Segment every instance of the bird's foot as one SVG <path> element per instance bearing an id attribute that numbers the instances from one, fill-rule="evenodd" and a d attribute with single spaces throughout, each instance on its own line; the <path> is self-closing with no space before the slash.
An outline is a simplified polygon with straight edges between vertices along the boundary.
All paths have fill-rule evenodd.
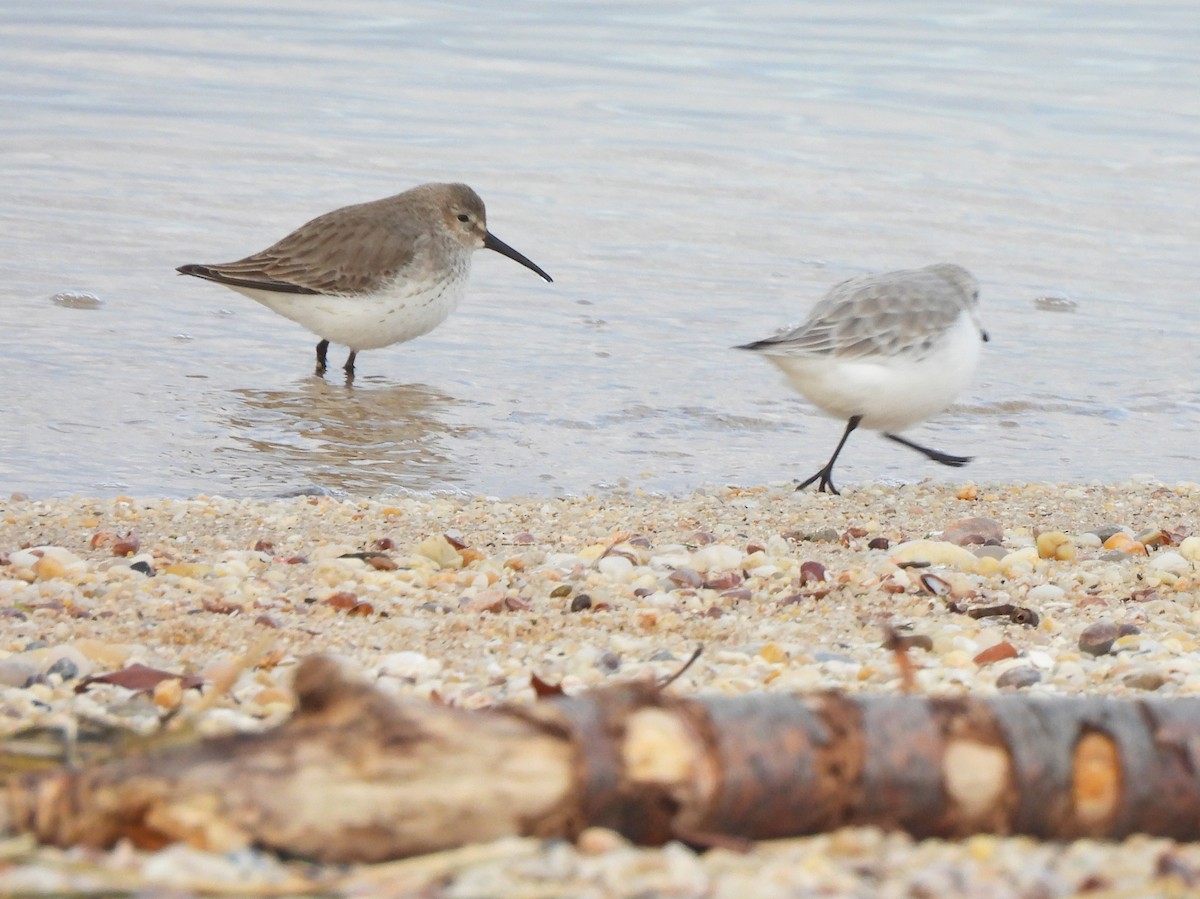
<path id="1" fill-rule="evenodd" d="M 831 478 L 832 472 L 832 468 L 828 467 L 822 469 L 809 478 L 797 485 L 796 491 L 802 491 L 815 482 L 818 482 L 817 492 L 827 492 L 834 495 L 840 495 L 840 493 L 834 485 Z"/>

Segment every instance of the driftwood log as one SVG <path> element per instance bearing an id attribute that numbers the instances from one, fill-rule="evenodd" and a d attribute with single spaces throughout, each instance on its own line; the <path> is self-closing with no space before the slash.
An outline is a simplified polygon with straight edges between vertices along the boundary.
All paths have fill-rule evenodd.
<path id="1" fill-rule="evenodd" d="M 393 859 L 511 835 L 570 837 L 589 826 L 608 826 L 645 845 L 680 839 L 701 843 L 786 837 L 864 824 L 903 829 L 916 836 L 959 837 L 976 832 L 1021 833 L 1045 838 L 1120 837 L 1136 832 L 1190 840 L 1200 839 L 1200 699 L 1138 700 L 1010 696 L 942 698 L 838 694 L 679 698 L 650 685 L 635 685 L 479 712 L 388 699 L 369 686 L 345 679 L 331 660 L 307 660 L 296 675 L 299 709 L 290 722 L 267 734 L 212 739 L 72 771 L 27 775 L 8 782 L 0 807 L 2 830 L 32 832 L 45 843 L 102 847 L 126 837 L 144 848 L 180 841 L 216 851 L 251 845 L 328 862 Z"/>

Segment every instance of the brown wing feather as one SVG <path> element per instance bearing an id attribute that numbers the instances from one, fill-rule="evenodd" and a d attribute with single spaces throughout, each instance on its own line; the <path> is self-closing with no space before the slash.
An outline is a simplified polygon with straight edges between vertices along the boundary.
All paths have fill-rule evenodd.
<path id="1" fill-rule="evenodd" d="M 338 209 L 311 220 L 263 251 L 230 263 L 181 267 L 180 271 L 232 285 L 296 293 L 354 295 L 378 289 L 413 261 L 424 217 L 409 204 L 396 205 L 394 197 Z"/>

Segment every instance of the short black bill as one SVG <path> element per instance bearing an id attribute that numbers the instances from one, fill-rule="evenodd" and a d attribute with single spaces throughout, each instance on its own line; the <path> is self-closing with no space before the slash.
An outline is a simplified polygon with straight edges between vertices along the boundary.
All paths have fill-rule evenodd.
<path id="1" fill-rule="evenodd" d="M 484 247 L 497 252 L 523 265 L 536 273 L 549 283 L 553 280 L 549 275 L 529 259 L 488 232 L 484 240 Z"/>

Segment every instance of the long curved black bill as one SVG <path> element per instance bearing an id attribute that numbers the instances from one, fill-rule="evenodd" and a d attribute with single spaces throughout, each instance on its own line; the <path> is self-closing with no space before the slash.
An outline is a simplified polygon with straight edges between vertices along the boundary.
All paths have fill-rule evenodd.
<path id="1" fill-rule="evenodd" d="M 529 259 L 488 232 L 484 240 L 484 247 L 497 252 L 523 265 L 536 273 L 548 282 L 554 281 L 549 275 Z"/>

